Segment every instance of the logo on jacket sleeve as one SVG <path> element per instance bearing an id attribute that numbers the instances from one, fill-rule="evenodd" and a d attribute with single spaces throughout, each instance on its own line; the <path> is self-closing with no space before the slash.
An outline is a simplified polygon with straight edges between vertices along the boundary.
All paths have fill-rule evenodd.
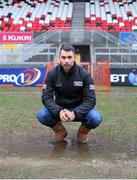
<path id="1" fill-rule="evenodd" d="M 81 81 L 74 81 L 73 84 L 75 86 L 79 86 L 79 87 L 83 86 L 83 82 Z"/>
<path id="2" fill-rule="evenodd" d="M 96 87 L 92 84 L 90 84 L 89 87 L 90 90 L 94 90 L 95 88 Z"/>
<path id="3" fill-rule="evenodd" d="M 43 87 L 43 89 L 47 89 L 47 84 L 44 84 Z"/>

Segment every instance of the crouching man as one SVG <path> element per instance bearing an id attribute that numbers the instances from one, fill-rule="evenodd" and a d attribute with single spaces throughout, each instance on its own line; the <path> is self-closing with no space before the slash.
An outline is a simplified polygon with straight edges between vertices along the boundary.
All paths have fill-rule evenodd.
<path id="1" fill-rule="evenodd" d="M 43 89 L 42 96 L 42 102 L 44 106 L 37 112 L 36 116 L 40 123 L 51 128 L 55 133 L 55 138 L 57 142 L 62 141 L 67 135 L 67 131 L 62 122 L 68 122 L 75 121 L 82 122 L 78 130 L 77 135 L 78 142 L 82 143 L 86 143 L 88 139 L 88 134 L 91 129 L 97 128 L 102 121 L 101 114 L 95 109 L 96 99 L 94 84 L 92 77 L 80 66 L 76 64 L 75 50 L 73 46 L 69 44 L 65 44 L 60 48 L 59 57 L 59 63 L 56 67 L 49 71 L 46 77 L 45 82 Z"/>

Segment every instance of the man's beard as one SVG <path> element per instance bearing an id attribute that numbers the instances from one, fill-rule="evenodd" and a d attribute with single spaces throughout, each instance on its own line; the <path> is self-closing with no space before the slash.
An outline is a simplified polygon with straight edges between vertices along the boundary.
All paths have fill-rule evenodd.
<path id="1" fill-rule="evenodd" d="M 68 71 L 67 72 L 71 69 L 71 66 L 69 65 L 64 65 L 63 67 L 64 71 Z"/>

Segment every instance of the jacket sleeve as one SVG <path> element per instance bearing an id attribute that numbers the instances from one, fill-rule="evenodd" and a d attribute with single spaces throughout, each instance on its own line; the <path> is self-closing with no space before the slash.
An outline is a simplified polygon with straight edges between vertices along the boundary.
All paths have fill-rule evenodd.
<path id="1" fill-rule="evenodd" d="M 83 102 L 78 106 L 73 109 L 74 112 L 77 118 L 83 117 L 83 116 L 91 110 L 96 104 L 96 97 L 94 83 L 92 77 L 88 74 L 87 74 L 84 80 L 83 93 Z"/>
<path id="2" fill-rule="evenodd" d="M 58 117 L 59 113 L 63 108 L 57 104 L 55 102 L 54 97 L 55 91 L 54 86 L 53 75 L 53 71 L 49 71 L 46 77 L 44 87 L 43 85 L 42 98 L 42 102 L 45 107 L 54 115 Z"/>

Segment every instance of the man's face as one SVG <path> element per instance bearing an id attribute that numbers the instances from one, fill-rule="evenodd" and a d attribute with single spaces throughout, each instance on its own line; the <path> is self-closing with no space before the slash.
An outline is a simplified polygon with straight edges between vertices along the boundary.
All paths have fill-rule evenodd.
<path id="1" fill-rule="evenodd" d="M 68 72 L 71 68 L 72 67 L 73 67 L 75 59 L 75 55 L 74 55 L 73 51 L 67 51 L 61 50 L 59 58 L 61 66 L 62 66 L 65 72 Z"/>

